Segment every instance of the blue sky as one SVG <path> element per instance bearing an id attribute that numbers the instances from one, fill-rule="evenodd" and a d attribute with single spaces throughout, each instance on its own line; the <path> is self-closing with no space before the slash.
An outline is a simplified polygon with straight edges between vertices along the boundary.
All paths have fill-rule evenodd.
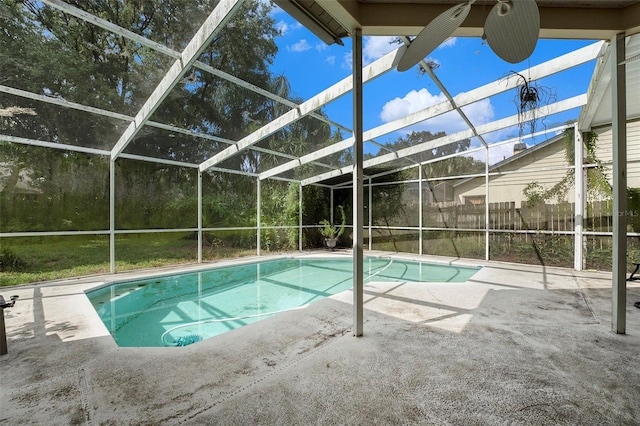
<path id="1" fill-rule="evenodd" d="M 294 94 L 305 100 L 351 74 L 351 39 L 344 39 L 345 46 L 334 45 L 328 46 L 282 10 L 274 9 L 273 16 L 282 35 L 278 40 L 279 52 L 272 67 L 273 73 L 286 75 L 291 84 Z M 520 71 L 595 42 L 591 40 L 539 40 L 536 49 L 530 58 L 518 64 L 510 64 L 497 57 L 480 38 L 451 38 L 428 56 L 439 65 L 434 72 L 453 96 L 505 77 L 512 71 Z M 417 66 L 405 72 L 392 71 L 366 84 L 364 88 L 364 126 L 366 130 L 444 100 L 440 90 L 428 75 L 419 76 Z M 559 100 L 586 93 L 595 65 L 594 61 L 540 81 Z M 514 91 L 465 107 L 465 112 L 474 124 L 478 125 L 516 114 L 516 108 L 513 99 Z M 450 113 L 378 139 L 378 143 L 392 141 L 412 130 L 444 131 L 448 134 L 468 128 L 457 113 Z M 363 37 L 363 49 L 365 66 L 398 46 L 390 43 L 391 37 Z M 332 120 L 351 128 L 352 112 L 351 99 L 349 94 L 323 108 Z M 540 130 L 578 118 L 579 109 L 543 119 L 539 125 Z M 507 129 L 488 136 L 489 143 L 517 136 L 517 129 Z M 512 144 L 492 151 L 492 162 L 499 161 L 512 150 Z M 541 142 L 554 134 L 549 134 L 525 142 L 529 145 Z"/>

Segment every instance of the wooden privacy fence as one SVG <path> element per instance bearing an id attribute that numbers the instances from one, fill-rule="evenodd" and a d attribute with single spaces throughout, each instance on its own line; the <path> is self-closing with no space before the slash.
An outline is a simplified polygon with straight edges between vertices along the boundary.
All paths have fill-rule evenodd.
<path id="1" fill-rule="evenodd" d="M 517 208 L 515 202 L 489 203 L 489 228 L 501 230 L 542 230 L 560 232 L 569 232 L 574 231 L 574 203 L 546 204 L 539 203 L 531 206 L 524 204 Z M 425 205 L 424 210 L 424 225 L 428 227 L 469 229 L 485 229 L 485 205 L 462 205 L 450 202 L 435 205 Z M 588 203 L 584 226 L 585 230 L 600 232 L 612 232 L 612 201 L 597 201 Z"/>

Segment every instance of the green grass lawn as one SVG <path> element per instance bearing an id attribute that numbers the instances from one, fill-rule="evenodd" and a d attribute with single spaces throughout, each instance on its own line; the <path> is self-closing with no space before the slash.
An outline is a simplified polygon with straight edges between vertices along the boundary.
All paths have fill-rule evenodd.
<path id="1" fill-rule="evenodd" d="M 3 249 L 8 247 L 25 265 L 19 270 L 0 272 L 0 287 L 105 273 L 109 273 L 109 237 L 102 235 L 88 235 L 85 236 L 12 238 L 1 241 Z M 197 262 L 197 241 L 184 233 L 158 233 L 146 234 L 120 235 L 116 237 L 116 272 Z M 203 257 L 207 260 L 254 254 L 255 250 L 230 247 L 221 244 L 214 248 L 204 246 Z"/>
<path id="2" fill-rule="evenodd" d="M 109 273 L 109 237 L 105 235 L 81 235 L 83 236 L 10 238 L 0 239 L 0 256 L 8 252 L 23 266 L 17 269 L 0 272 L 0 286 L 9 286 L 105 273 Z M 145 234 L 116 235 L 116 272 L 197 262 L 197 242 L 192 233 L 155 233 Z M 566 238 L 546 238 L 546 243 L 536 249 L 531 241 L 523 242 L 520 237 L 509 244 L 505 236 L 493 237 L 491 243 L 491 260 L 527 263 L 541 263 L 547 265 L 571 267 L 573 262 L 571 241 Z M 424 241 L 423 253 L 428 254 L 475 258 L 484 258 L 484 237 L 473 234 L 446 234 L 440 235 L 430 234 L 431 238 Z M 203 249 L 203 260 L 208 261 L 224 258 L 239 257 L 256 254 L 255 247 L 250 246 L 256 236 L 241 234 L 247 231 L 226 231 L 208 234 Z M 406 234 L 390 237 L 374 236 L 374 249 L 418 253 L 418 236 Z M 606 244 L 599 251 L 590 246 L 587 252 L 588 268 L 593 269 L 610 270 L 611 248 Z M 640 249 L 632 245 L 629 249 L 628 270 L 633 270 L 632 261 L 640 261 Z M 288 248 L 270 245 L 271 252 Z M 0 259 L 4 266 L 7 260 Z"/>

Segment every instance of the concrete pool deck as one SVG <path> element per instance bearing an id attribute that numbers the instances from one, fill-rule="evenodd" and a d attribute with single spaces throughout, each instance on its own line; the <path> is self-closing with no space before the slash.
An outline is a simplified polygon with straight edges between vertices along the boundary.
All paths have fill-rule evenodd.
<path id="1" fill-rule="evenodd" d="M 627 335 L 611 333 L 611 274 L 546 267 L 438 258 L 434 261 L 486 266 L 466 283 L 372 283 L 365 287 L 364 337 L 356 338 L 351 334 L 352 310 L 350 291 L 184 348 L 118 348 L 84 294 L 84 290 L 113 281 L 159 274 L 159 270 L 81 278 L 26 286 L 0 288 L 2 296 L 20 295 L 15 307 L 5 310 L 9 354 L 0 357 L 0 421 L 7 424 L 149 424 L 231 425 L 258 424 L 306 425 L 311 424 L 517 424 L 602 424 L 629 425 L 640 424 L 640 310 L 632 305 L 640 299 L 640 282 L 627 283 Z M 406 259 L 432 260 L 428 257 L 401 255 Z M 201 265 L 178 268 L 197 271 Z"/>

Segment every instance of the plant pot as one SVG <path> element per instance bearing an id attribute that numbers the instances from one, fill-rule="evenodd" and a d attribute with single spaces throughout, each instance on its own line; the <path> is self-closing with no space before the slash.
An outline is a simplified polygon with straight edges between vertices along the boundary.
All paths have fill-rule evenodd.
<path id="1" fill-rule="evenodd" d="M 335 248 L 337 244 L 337 241 L 338 239 L 334 237 L 335 238 L 325 238 L 325 243 L 326 247 L 331 249 L 333 251 Z"/>

